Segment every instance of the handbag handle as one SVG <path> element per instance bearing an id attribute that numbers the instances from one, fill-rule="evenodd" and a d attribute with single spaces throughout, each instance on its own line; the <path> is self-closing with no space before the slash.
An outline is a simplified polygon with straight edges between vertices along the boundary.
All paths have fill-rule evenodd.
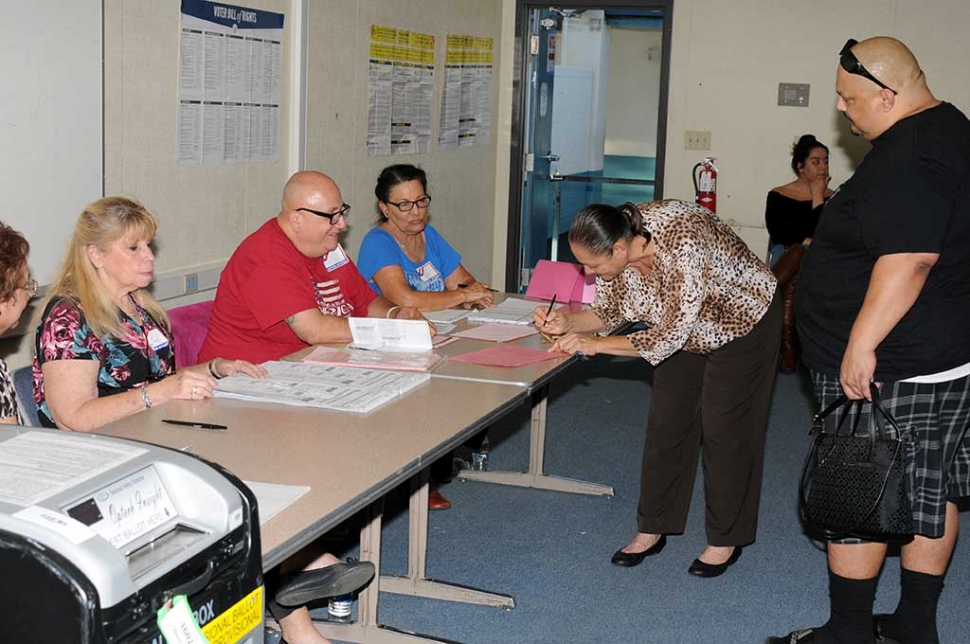
<path id="1" fill-rule="evenodd" d="M 896 436 L 900 436 L 900 431 L 894 416 L 882 405 L 879 389 L 874 382 L 869 382 L 872 399 L 874 423 L 870 420 L 869 432 L 870 440 L 874 442 L 878 438 L 887 439 L 888 435 L 886 427 L 886 421 L 895 430 Z M 838 409 L 847 403 L 852 402 L 843 394 L 826 408 L 813 416 L 812 434 L 822 430 L 824 419 Z M 846 417 L 845 415 L 837 422 L 835 434 L 839 436 L 839 430 Z"/>

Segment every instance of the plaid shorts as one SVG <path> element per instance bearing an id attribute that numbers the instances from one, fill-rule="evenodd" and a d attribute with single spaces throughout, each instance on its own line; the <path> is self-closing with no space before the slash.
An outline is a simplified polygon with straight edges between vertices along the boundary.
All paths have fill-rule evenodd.
<path id="1" fill-rule="evenodd" d="M 895 419 L 904 438 L 909 462 L 907 470 L 916 533 L 931 538 L 944 536 L 946 501 L 970 496 L 970 434 L 966 431 L 970 421 L 970 375 L 953 381 L 930 384 L 899 382 L 884 383 L 880 389 L 883 406 Z M 815 393 L 822 410 L 843 394 L 838 378 L 812 372 Z M 855 404 L 844 422 L 855 428 L 855 434 L 868 434 L 870 405 Z M 833 423 L 845 413 L 831 413 L 825 423 Z M 859 539 L 840 539 L 838 543 L 855 543 Z M 827 425 L 827 431 L 834 431 L 835 427 Z M 887 425 L 887 430 L 894 435 L 894 430 Z M 947 472 L 943 471 L 953 460 Z"/>

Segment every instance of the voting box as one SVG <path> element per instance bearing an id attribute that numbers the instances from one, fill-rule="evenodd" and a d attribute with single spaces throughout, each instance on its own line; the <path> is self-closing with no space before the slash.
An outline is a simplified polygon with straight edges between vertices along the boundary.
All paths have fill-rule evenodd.
<path id="1" fill-rule="evenodd" d="M 263 644 L 264 603 L 256 497 L 235 476 L 216 465 L 184 453 L 139 442 L 64 431 L 0 426 L 0 632 L 4 641 L 52 644 L 95 643 L 128 644 L 165 644 L 157 622 L 160 607 L 185 605 L 169 601 L 183 595 L 210 644 Z"/>

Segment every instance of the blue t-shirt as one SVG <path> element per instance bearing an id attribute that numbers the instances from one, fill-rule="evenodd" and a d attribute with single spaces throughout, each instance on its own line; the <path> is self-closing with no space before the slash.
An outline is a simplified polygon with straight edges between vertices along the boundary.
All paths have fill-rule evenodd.
<path id="1" fill-rule="evenodd" d="M 374 274 L 385 267 L 395 265 L 400 266 L 411 289 L 415 291 L 428 292 L 441 292 L 445 290 L 445 279 L 457 269 L 461 262 L 460 256 L 431 225 L 427 225 L 424 230 L 426 246 L 424 259 L 419 264 L 411 261 L 395 239 L 387 232 L 379 227 L 372 228 L 364 237 L 358 256 L 358 269 L 368 283 L 379 295 L 383 293 L 373 280 Z"/>

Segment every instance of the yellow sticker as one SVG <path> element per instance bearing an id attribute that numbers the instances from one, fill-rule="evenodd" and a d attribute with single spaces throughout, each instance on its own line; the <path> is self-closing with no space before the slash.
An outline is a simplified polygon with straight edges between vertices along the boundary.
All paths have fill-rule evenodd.
<path id="1" fill-rule="evenodd" d="M 260 586 L 203 627 L 202 632 L 211 644 L 233 644 L 249 631 L 263 623 L 264 610 L 263 601 L 263 588 Z"/>

